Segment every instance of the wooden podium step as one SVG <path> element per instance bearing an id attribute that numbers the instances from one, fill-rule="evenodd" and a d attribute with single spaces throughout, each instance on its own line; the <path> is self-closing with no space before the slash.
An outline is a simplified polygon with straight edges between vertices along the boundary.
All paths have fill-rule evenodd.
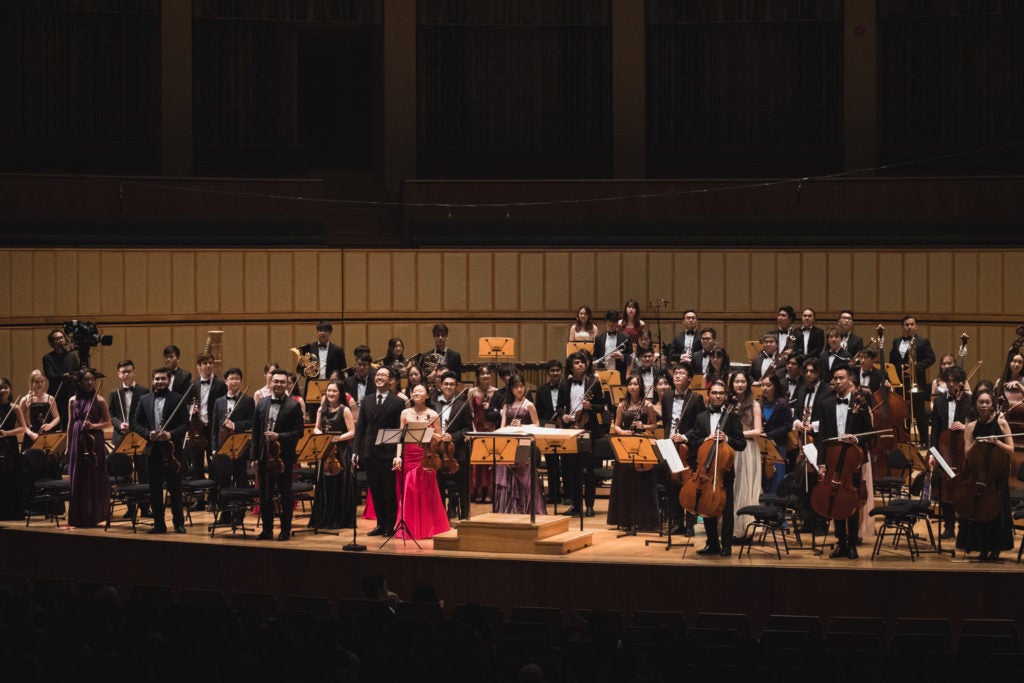
<path id="1" fill-rule="evenodd" d="M 575 519 L 563 516 L 538 515 L 534 523 L 530 522 L 530 515 L 486 513 L 460 522 L 451 530 L 433 537 L 434 549 L 441 550 L 536 554 L 565 554 L 594 544 L 592 532 L 569 531 L 569 525 Z"/>

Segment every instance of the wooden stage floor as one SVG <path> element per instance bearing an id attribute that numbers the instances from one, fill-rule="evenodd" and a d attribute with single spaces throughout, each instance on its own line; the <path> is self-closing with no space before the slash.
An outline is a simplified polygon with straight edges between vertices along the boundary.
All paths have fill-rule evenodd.
<path id="1" fill-rule="evenodd" d="M 857 616 L 979 618 L 1024 618 L 1024 602 L 1018 598 L 1024 575 L 1013 550 L 999 564 L 980 563 L 958 551 L 955 557 L 926 552 L 913 562 L 905 548 L 886 547 L 873 562 L 870 558 L 873 539 L 865 539 L 858 560 L 829 559 L 827 554 L 793 548 L 778 561 L 772 546 L 755 546 L 752 555 L 702 558 L 695 553 L 706 541 L 700 524 L 695 539 L 673 536 L 675 547 L 644 543 L 666 539 L 649 533 L 623 537 L 604 523 L 607 500 L 598 498 L 596 517 L 584 519 L 585 530 L 593 532 L 593 545 L 562 556 L 467 552 L 434 550 L 432 540 L 405 541 L 395 538 L 382 547 L 380 537 L 367 537 L 375 522 L 358 519 L 358 542 L 368 547 L 364 552 L 347 552 L 341 548 L 352 540 L 352 530 L 316 534 L 305 528 L 308 514 L 299 511 L 294 524 L 298 531 L 289 542 L 259 541 L 219 529 L 214 539 L 205 531 L 213 516 L 206 512 L 193 512 L 194 524 L 185 535 L 146 536 L 146 525 L 133 535 L 130 522 L 116 519 L 110 530 L 58 528 L 46 521 L 0 523 L 0 574 L 111 583 L 128 590 L 138 584 L 240 592 L 361 598 L 360 580 L 368 573 L 382 573 L 399 596 L 408 597 L 419 582 L 431 583 L 448 605 L 476 602 L 508 608 L 520 605 L 554 606 L 564 609 L 671 610 L 689 613 L 719 611 L 748 613 L 753 621 L 776 613 Z M 929 549 L 924 522 L 918 523 L 922 551 Z M 473 504 L 473 516 L 491 511 L 489 505 Z M 579 529 L 578 517 L 569 529 Z"/>

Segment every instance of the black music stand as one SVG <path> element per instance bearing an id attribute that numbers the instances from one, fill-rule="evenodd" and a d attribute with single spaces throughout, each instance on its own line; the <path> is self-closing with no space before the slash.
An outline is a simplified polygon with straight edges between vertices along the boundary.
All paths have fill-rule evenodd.
<path id="1" fill-rule="evenodd" d="M 314 463 L 313 471 L 314 475 L 314 491 L 322 463 L 321 464 L 322 457 L 330 447 L 330 441 L 334 436 L 331 434 L 313 434 L 303 441 L 301 450 L 298 451 L 296 461 L 298 463 Z M 317 525 L 313 524 L 313 529 L 314 535 L 319 533 Z M 315 516 L 311 514 L 311 520 L 315 519 Z M 309 494 L 304 488 L 303 493 Z M 300 478 L 302 471 L 300 468 Z M 304 470 L 308 473 L 308 469 Z M 293 529 L 292 533 L 296 533 Z"/>
<path id="2" fill-rule="evenodd" d="M 465 436 L 472 439 L 469 460 L 469 465 L 491 465 L 495 472 L 498 464 L 514 464 L 516 448 L 520 437 L 487 432 L 468 432 Z M 496 512 L 496 499 L 492 494 L 492 512 Z"/>
<path id="3" fill-rule="evenodd" d="M 620 538 L 626 536 L 636 536 L 638 531 L 636 520 L 637 492 L 637 476 L 636 465 L 640 464 L 653 466 L 664 462 L 661 458 L 659 453 L 652 448 L 650 438 L 643 436 L 614 436 L 609 439 L 613 448 L 616 458 L 620 465 L 631 467 L 632 509 L 632 522 L 625 532 L 616 537 Z"/>
<path id="4" fill-rule="evenodd" d="M 942 536 L 941 501 L 936 501 L 940 503 L 939 508 L 939 533 L 933 535 L 930 522 L 926 517 L 926 524 L 934 551 L 937 555 L 942 555 L 948 552 L 952 558 L 955 558 L 956 552 L 954 540 L 954 548 L 947 551 L 942 548 Z M 931 454 L 942 469 L 945 475 L 952 479 L 957 475 L 949 464 L 934 445 L 927 451 Z M 924 470 L 921 476 L 930 476 L 929 470 Z M 937 492 L 933 491 L 932 495 L 935 496 Z M 929 550 L 920 552 L 933 552 Z"/>
<path id="5" fill-rule="evenodd" d="M 655 440 L 654 444 L 662 461 L 664 461 L 669 470 L 669 479 L 675 474 L 682 476 L 683 471 L 687 469 L 686 464 L 680 459 L 677 445 L 669 438 Z M 666 540 L 650 539 L 645 539 L 645 547 L 654 544 L 664 544 L 666 551 L 677 545 L 689 547 L 693 545 L 692 541 L 681 543 L 673 543 L 672 534 L 673 523 L 670 513 L 671 507 L 667 499 L 665 512 L 668 516 L 668 531 Z M 671 484 L 666 495 L 672 495 Z M 684 519 L 687 512 L 683 511 Z"/>
<path id="6" fill-rule="evenodd" d="M 352 541 L 341 548 L 345 551 L 356 552 L 361 552 L 367 549 L 366 545 L 358 543 L 357 538 L 357 502 L 356 498 L 357 494 L 357 487 L 356 480 L 357 470 L 351 450 L 349 448 L 348 457 L 348 462 L 342 465 L 350 469 L 349 486 L 350 500 L 352 500 Z"/>
<path id="7" fill-rule="evenodd" d="M 430 441 L 429 429 L 426 423 L 410 423 L 399 429 L 382 429 L 378 431 L 377 445 L 399 444 L 412 443 L 422 444 Z M 405 534 L 402 539 L 404 547 L 406 540 L 412 540 L 419 550 L 423 549 L 413 536 L 404 518 L 405 506 L 404 502 L 405 492 L 405 459 L 403 456 L 401 469 L 397 472 L 402 478 L 402 495 L 403 499 L 399 508 L 401 512 L 392 533 L 381 544 L 378 548 L 383 548 L 399 531 L 404 530 Z"/>
<path id="8" fill-rule="evenodd" d="M 218 448 L 215 454 L 224 455 L 233 460 L 236 460 L 244 455 L 246 450 L 249 445 L 251 438 L 251 432 L 242 432 L 229 435 Z"/>
<path id="9" fill-rule="evenodd" d="M 41 434 L 33 441 L 31 448 L 43 451 L 48 458 L 51 455 L 62 453 L 66 445 L 67 432 L 48 432 L 50 433 Z M 126 436 L 133 433 L 129 431 Z M 145 444 L 144 438 L 142 443 Z"/>

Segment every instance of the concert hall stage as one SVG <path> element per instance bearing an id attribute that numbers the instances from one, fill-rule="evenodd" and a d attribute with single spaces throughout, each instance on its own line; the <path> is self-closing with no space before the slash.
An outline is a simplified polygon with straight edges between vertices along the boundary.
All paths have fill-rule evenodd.
<path id="1" fill-rule="evenodd" d="M 321 535 L 305 530 L 306 514 L 296 516 L 297 532 L 289 542 L 247 540 L 224 529 L 213 540 L 205 530 L 213 516 L 195 512 L 195 525 L 184 535 L 147 536 L 143 531 L 133 535 L 129 521 L 116 520 L 111 529 L 61 529 L 46 521 L 0 523 L 0 574 L 38 578 L 60 578 L 80 582 L 109 582 L 127 590 L 137 585 L 273 594 L 279 596 L 362 597 L 360 579 L 369 572 L 385 574 L 392 590 L 407 599 L 418 582 L 429 582 L 448 606 L 475 602 L 509 608 L 522 605 L 560 607 L 567 615 L 574 609 L 659 610 L 680 611 L 692 616 L 699 612 L 740 612 L 749 614 L 754 627 L 770 614 L 812 614 L 825 617 L 846 616 L 962 618 L 1023 618 L 1024 602 L 1017 599 L 1024 566 L 1016 564 L 1016 548 L 995 565 L 926 552 L 914 563 L 905 549 L 887 548 L 872 562 L 870 541 L 861 546 L 859 560 L 835 559 L 796 548 L 778 561 L 772 547 L 755 547 L 752 556 L 701 558 L 694 552 L 705 543 L 700 529 L 691 547 L 645 544 L 646 540 L 666 540 L 654 533 L 616 538 L 620 531 L 606 527 L 600 498 L 597 517 L 585 519 L 586 530 L 593 532 L 593 545 L 559 556 L 433 550 L 432 540 L 415 543 L 394 538 L 381 548 L 382 538 L 365 536 L 374 523 L 359 519 L 359 542 L 369 548 L 363 552 L 347 552 L 341 548 L 352 539 L 351 530 Z M 473 515 L 489 512 L 489 506 L 474 504 Z M 673 544 L 690 540 L 673 536 Z M 569 528 L 580 529 L 577 518 Z M 922 522 L 918 534 L 927 535 Z"/>

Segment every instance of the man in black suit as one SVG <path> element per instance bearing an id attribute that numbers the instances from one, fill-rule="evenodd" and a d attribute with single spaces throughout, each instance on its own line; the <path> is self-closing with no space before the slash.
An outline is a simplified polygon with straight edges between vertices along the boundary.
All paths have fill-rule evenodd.
<path id="1" fill-rule="evenodd" d="M 803 357 L 797 353 L 792 348 L 783 352 L 786 358 L 781 369 L 778 373 L 783 387 L 786 392 L 786 396 L 790 402 L 790 406 L 794 408 L 794 415 L 796 415 L 794 400 L 798 391 L 804 384 L 803 369 Z"/>
<path id="2" fill-rule="evenodd" d="M 214 359 L 211 354 L 204 352 L 197 355 L 196 362 L 199 375 L 193 383 L 190 399 L 199 415 L 207 446 L 205 452 L 197 454 L 198 461 L 191 463 L 191 472 L 198 477 L 204 477 L 213 452 L 211 412 L 216 400 L 227 394 L 227 387 L 224 381 L 213 374 Z"/>
<path id="3" fill-rule="evenodd" d="M 181 394 L 169 391 L 170 371 L 166 368 L 157 368 L 152 373 L 153 391 L 141 397 L 131 425 L 132 430 L 147 439 L 148 444 L 145 450 L 149 475 L 150 501 L 154 525 L 149 534 L 166 534 L 164 495 L 164 485 L 170 491 L 173 527 L 176 533 L 185 533 L 181 486 L 181 478 L 184 466 L 181 460 L 182 445 L 188 427 L 185 408 L 177 409 L 182 399 Z"/>
<path id="4" fill-rule="evenodd" d="M 967 376 L 961 367 L 955 365 L 943 371 L 942 378 L 949 390 L 934 397 L 931 417 L 931 445 L 940 451 L 952 468 L 962 467 L 963 463 L 949 462 L 955 449 L 954 444 L 959 440 L 959 453 L 963 455 L 963 439 L 971 403 L 971 396 L 962 390 Z M 935 461 L 934 456 L 929 455 L 929 463 L 932 468 L 932 500 L 940 500 L 939 504 L 943 523 L 942 539 L 955 539 L 954 527 L 955 518 L 952 500 L 944 500 L 941 494 L 943 483 L 947 476 L 944 471 Z M 949 431 L 949 446 L 944 453 L 939 449 L 942 433 Z"/>
<path id="5" fill-rule="evenodd" d="M 704 442 L 717 440 L 727 442 L 730 448 L 737 452 L 742 451 L 746 446 L 741 420 L 727 411 L 723 411 L 726 395 L 726 384 L 724 380 L 715 380 L 708 390 L 708 408 L 698 416 L 693 427 L 683 437 L 690 450 L 698 453 Z M 721 516 L 722 520 L 720 530 L 718 517 L 704 517 L 707 544 L 703 549 L 696 551 L 698 555 L 716 555 L 727 556 L 731 555 L 734 522 L 733 505 L 733 485 L 736 473 L 731 469 L 723 474 L 721 483 L 726 495 L 726 501 Z"/>
<path id="6" fill-rule="evenodd" d="M 781 362 L 776 363 L 776 358 L 778 355 L 778 338 L 774 332 L 771 331 L 764 334 L 761 339 L 762 349 L 751 361 L 750 376 L 754 381 L 762 379 L 769 368 L 774 366 L 774 370 L 778 370 Z"/>
<path id="7" fill-rule="evenodd" d="M 190 373 L 179 366 L 181 351 L 176 345 L 170 344 L 163 349 L 164 367 L 168 370 L 169 376 L 169 389 L 180 395 L 184 395 L 186 388 L 192 381 L 192 377 Z"/>
<path id="8" fill-rule="evenodd" d="M 345 379 L 345 390 L 349 394 L 360 404 L 367 393 L 373 393 L 371 377 L 371 371 L 372 359 L 369 354 L 363 353 L 356 357 L 355 365 L 353 374 Z M 358 420 L 358 413 L 353 413 L 354 419 Z"/>
<path id="9" fill-rule="evenodd" d="M 561 383 L 556 408 L 560 415 L 560 428 L 572 428 L 584 415 L 588 417 L 582 428 L 591 434 L 590 444 L 594 444 L 603 431 L 597 417 L 604 410 L 604 398 L 599 379 L 593 375 L 587 352 L 579 351 L 569 355 L 569 377 Z M 592 453 L 567 453 L 563 455 L 565 481 L 573 505 L 562 514 L 571 516 L 580 514 L 585 504 L 585 516 L 594 516 L 594 503 L 596 491 L 596 476 L 594 470 L 594 458 Z M 581 488 L 584 489 L 581 501 Z"/>
<path id="10" fill-rule="evenodd" d="M 262 399 L 256 408 L 253 421 L 250 458 L 258 462 L 257 469 L 260 486 L 260 506 L 263 528 L 257 539 L 268 540 L 273 539 L 274 509 L 273 491 L 276 486 L 280 500 L 280 526 L 279 541 L 290 540 L 294 501 L 292 492 L 293 466 L 296 461 L 296 446 L 304 432 L 304 418 L 300 404 L 288 395 L 289 380 L 287 371 L 278 368 L 272 375 L 272 395 Z M 268 474 L 267 467 L 269 449 L 274 448 L 273 444 L 278 444 L 280 457 L 284 464 L 284 471 L 279 474 Z"/>
<path id="11" fill-rule="evenodd" d="M 902 318 L 902 336 L 894 339 L 889 356 L 889 362 L 901 370 L 904 398 L 911 401 L 914 421 L 917 425 L 920 444 L 924 447 L 928 447 L 928 423 L 925 406 L 930 386 L 926 377 L 928 368 L 935 364 L 936 358 L 929 339 L 919 336 L 917 324 L 915 316 L 907 314 Z M 913 349 L 914 373 L 910 369 L 911 351 Z M 919 391 L 911 393 L 915 384 Z"/>
<path id="12" fill-rule="evenodd" d="M 77 354 L 67 350 L 68 340 L 62 329 L 57 328 L 52 330 L 47 337 L 48 342 L 52 350 L 42 358 L 42 371 L 48 381 L 49 390 L 54 397 L 60 419 L 60 423 L 57 429 L 61 431 L 66 431 L 68 423 L 68 410 L 69 400 L 75 390 L 75 385 L 70 376 L 80 369 L 80 363 Z"/>
<path id="13" fill-rule="evenodd" d="M 247 433 L 251 431 L 255 412 L 255 403 L 251 397 L 241 393 L 243 374 L 239 368 L 229 368 L 224 375 L 224 382 L 226 386 L 226 393 L 215 400 L 210 416 L 211 442 L 211 452 L 216 453 L 222 445 L 221 437 L 238 433 Z M 218 488 L 233 486 L 240 487 L 248 487 L 247 463 L 251 440 L 238 455 L 234 462 L 234 470 L 230 478 L 217 478 Z"/>
<path id="14" fill-rule="evenodd" d="M 303 392 L 303 399 L 307 398 L 309 381 L 313 379 L 328 380 L 335 371 L 340 374 L 347 368 L 344 348 L 329 341 L 334 327 L 329 321 L 321 320 L 316 327 L 316 341 L 303 345 L 298 349 L 302 357 L 297 364 L 295 372 L 299 376 L 306 376 L 306 386 Z M 304 360 L 308 353 L 318 362 L 319 373 L 312 377 L 305 374 L 306 366 Z M 316 401 L 307 406 L 309 422 L 315 419 Z"/>
<path id="15" fill-rule="evenodd" d="M 712 327 L 705 327 L 700 330 L 700 335 L 701 349 L 693 354 L 691 364 L 691 370 L 693 375 L 706 375 L 710 366 L 710 362 L 711 354 L 717 351 L 724 353 L 723 368 L 728 368 L 730 364 L 730 360 L 727 352 L 723 346 L 719 346 L 717 342 L 717 331 Z"/>
<path id="16" fill-rule="evenodd" d="M 798 387 L 790 404 L 794 417 L 793 430 L 799 432 L 814 433 L 817 429 L 814 416 L 826 399 L 834 394 L 833 388 L 821 379 L 820 359 L 816 358 L 806 358 L 803 362 L 803 383 Z M 797 506 L 797 513 L 803 522 L 802 531 L 810 532 L 816 525 L 823 534 L 828 529 L 811 508 L 809 497 L 805 497 Z M 788 452 L 787 471 L 796 474 L 804 471 L 805 455 L 798 450 Z M 813 488 L 816 479 L 812 477 L 801 482 L 808 487 L 806 492 Z"/>
<path id="17" fill-rule="evenodd" d="M 874 347 L 865 347 L 858 352 L 854 358 L 851 368 L 852 377 L 856 385 L 873 393 L 878 390 L 884 385 L 891 389 L 887 376 L 875 364 L 878 355 Z"/>
<path id="18" fill-rule="evenodd" d="M 851 310 L 845 309 L 840 312 L 836 326 L 839 330 L 842 338 L 842 346 L 852 359 L 860 350 L 864 348 L 864 343 L 862 338 L 852 332 L 854 317 Z"/>
<path id="19" fill-rule="evenodd" d="M 598 369 L 613 369 L 619 371 L 621 382 L 625 385 L 627 373 L 627 364 L 626 359 L 632 350 L 629 337 L 619 330 L 618 323 L 620 316 L 620 311 L 610 310 L 605 313 L 605 332 L 596 336 L 593 357 L 597 359 L 607 358 L 598 365 Z"/>
<path id="20" fill-rule="evenodd" d="M 434 347 L 421 355 L 425 358 L 427 355 L 434 354 L 441 357 L 438 365 L 442 365 L 449 370 L 453 371 L 461 381 L 462 373 L 462 362 L 459 352 L 449 349 L 447 345 L 449 330 L 446 324 L 442 323 L 438 323 L 433 326 L 432 333 L 434 343 Z M 433 383 L 432 379 L 428 378 L 424 378 L 428 387 Z M 444 372 L 437 372 L 436 375 L 439 376 Z"/>
<path id="21" fill-rule="evenodd" d="M 821 328 L 816 326 L 816 312 L 811 308 L 804 308 L 801 315 L 802 326 L 795 332 L 796 338 L 796 348 L 806 357 L 820 357 L 825 345 L 825 335 Z"/>
<path id="22" fill-rule="evenodd" d="M 701 349 L 699 323 L 695 310 L 689 309 L 683 312 L 683 329 L 673 340 L 668 351 L 668 362 L 685 364 L 689 366 L 695 353 Z"/>
<path id="23" fill-rule="evenodd" d="M 548 382 L 536 389 L 534 402 L 540 423 L 544 425 L 556 422 L 557 416 L 558 393 L 563 377 L 563 365 L 558 359 L 551 359 L 546 365 Z M 561 480 L 561 453 L 544 453 L 548 483 L 548 492 L 546 496 L 546 504 L 556 504 L 563 499 Z"/>
<path id="24" fill-rule="evenodd" d="M 468 519 L 470 515 L 470 468 L 468 462 L 468 444 L 465 437 L 466 433 L 473 431 L 473 424 L 465 392 L 457 393 L 459 381 L 455 373 L 449 369 L 441 378 L 441 393 L 436 398 L 431 406 L 439 415 L 435 431 L 440 432 L 442 441 L 455 443 L 455 457 L 459 467 L 455 474 L 441 474 L 439 482 L 442 486 L 446 483 L 452 483 L 457 487 L 459 504 L 458 510 L 449 504 L 448 511 L 449 518 L 457 514 L 460 519 Z"/>
<path id="25" fill-rule="evenodd" d="M 854 386 L 847 368 L 837 368 L 834 373 L 835 392 L 821 401 L 812 417 L 816 425 L 815 438 L 819 445 L 818 463 L 820 476 L 826 473 L 825 459 L 827 450 L 833 448 L 847 449 L 851 446 L 861 446 L 868 439 L 857 435 L 871 430 L 870 409 L 866 403 L 851 402 Z M 837 544 L 830 558 L 846 557 L 857 560 L 858 554 L 854 540 L 858 537 L 859 504 L 854 512 L 846 518 L 836 518 L 834 522 Z M 861 472 L 859 466 L 854 474 L 853 486 L 860 486 Z M 830 439 L 838 439 L 838 444 L 825 442 Z M 847 452 L 844 457 L 855 457 L 854 453 Z M 829 486 L 826 482 L 817 486 Z"/>
<path id="26" fill-rule="evenodd" d="M 355 461 L 362 462 L 367 474 L 367 481 L 377 514 L 377 526 L 367 534 L 393 536 L 397 513 L 397 499 L 395 489 L 395 473 L 393 468 L 397 452 L 397 444 L 375 444 L 380 429 L 399 429 L 404 402 L 389 390 L 391 369 L 383 367 L 378 369 L 374 375 L 375 392 L 367 394 L 361 406 L 352 447 Z"/>
<path id="27" fill-rule="evenodd" d="M 784 350 L 793 346 L 798 352 L 801 347 L 797 346 L 796 332 L 793 328 L 796 316 L 794 308 L 788 305 L 780 306 L 777 312 L 777 326 L 775 333 L 778 338 L 778 348 Z"/>
<path id="28" fill-rule="evenodd" d="M 826 332 L 826 347 L 819 355 L 822 377 L 825 382 L 831 382 L 834 371 L 840 368 L 849 368 L 851 361 L 851 357 L 846 350 L 842 348 L 842 335 L 837 327 L 830 327 Z"/>
<path id="29" fill-rule="evenodd" d="M 696 423 L 697 416 L 706 410 L 703 397 L 689 389 L 691 377 L 689 367 L 683 363 L 675 367 L 672 374 L 673 392 L 664 394 L 661 400 L 661 412 L 665 437 L 670 439 L 678 446 L 685 443 L 684 435 L 692 429 Z M 682 481 L 675 481 L 669 476 L 669 489 L 671 493 L 668 500 L 671 522 L 674 526 L 673 533 L 681 533 L 689 537 L 693 537 L 696 515 L 691 512 L 684 512 L 679 503 L 679 493 Z M 687 460 L 683 463 L 693 470 L 697 461 L 697 451 L 693 450 L 688 453 Z"/>
<path id="30" fill-rule="evenodd" d="M 130 429 L 140 403 L 139 399 L 148 393 L 148 389 L 138 384 L 135 378 L 134 361 L 125 359 L 117 363 L 117 373 L 121 384 L 109 394 L 108 403 L 113 428 L 111 441 L 115 449 L 119 446 Z M 145 452 L 133 456 L 133 466 L 139 483 L 148 483 L 149 478 Z M 133 518 L 135 506 L 133 502 L 124 517 Z"/>

